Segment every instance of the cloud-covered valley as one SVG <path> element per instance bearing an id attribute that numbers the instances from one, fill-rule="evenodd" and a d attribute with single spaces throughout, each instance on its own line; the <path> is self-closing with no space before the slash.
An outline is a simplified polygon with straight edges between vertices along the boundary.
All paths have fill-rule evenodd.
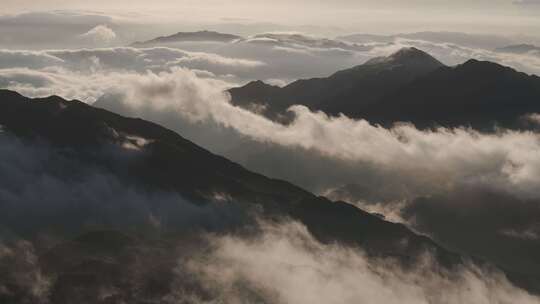
<path id="1" fill-rule="evenodd" d="M 44 96 L 56 94 L 71 99 L 78 99 L 104 107 L 131 116 L 137 116 L 161 123 L 215 152 L 226 156 L 264 174 L 289 180 L 316 192 L 328 194 L 345 186 L 361 184 L 372 192 L 363 194 L 376 201 L 383 192 L 385 198 L 393 200 L 408 199 L 465 185 L 489 186 L 524 199 L 540 197 L 536 186 L 540 177 L 540 160 L 535 153 L 539 148 L 538 137 L 536 133 L 499 130 L 496 134 L 483 134 L 465 128 L 422 131 L 406 124 L 387 129 L 345 117 L 328 117 L 322 113 L 314 113 L 301 106 L 290 108 L 297 118 L 290 125 L 277 124 L 253 113 L 231 106 L 223 90 L 240 79 L 254 77 L 258 70 L 269 66 L 266 62 L 163 47 L 137 48 L 121 48 L 38 51 L 5 51 L 1 53 L 0 85 L 30 96 Z M 377 48 L 379 53 L 391 52 L 395 46 Z M 289 163 L 291 158 L 295 160 L 295 167 L 276 165 Z"/>

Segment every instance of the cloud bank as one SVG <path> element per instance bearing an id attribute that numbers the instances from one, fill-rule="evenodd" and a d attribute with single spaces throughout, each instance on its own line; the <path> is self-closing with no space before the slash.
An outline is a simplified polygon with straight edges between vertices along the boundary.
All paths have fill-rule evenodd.
<path id="1" fill-rule="evenodd" d="M 15 90 L 32 97 L 42 97 L 52 95 L 59 95 L 69 99 L 77 99 L 88 102 L 93 102 L 111 88 L 117 86 L 119 82 L 152 71 L 153 73 L 170 72 L 180 68 L 190 68 L 200 76 L 221 79 L 212 83 L 220 83 L 220 87 L 224 89 L 231 86 L 231 82 L 238 81 L 239 77 L 247 77 L 251 70 L 266 65 L 263 62 L 225 57 L 213 54 L 194 52 L 187 52 L 175 49 L 158 47 L 146 49 L 121 48 L 67 50 L 35 51 L 16 51 L 4 50 L 0 51 L 0 87 Z"/>
<path id="2" fill-rule="evenodd" d="M 398 125 L 390 129 L 372 125 L 363 120 L 356 120 L 345 117 L 329 117 L 320 112 L 315 113 L 302 106 L 294 106 L 290 109 L 295 115 L 295 120 L 288 125 L 282 125 L 268 120 L 258 115 L 231 105 L 226 94 L 209 80 L 198 78 L 194 73 L 187 70 L 176 70 L 176 72 L 135 76 L 111 91 L 97 105 L 119 109 L 123 108 L 130 115 L 149 115 L 153 120 L 164 118 L 173 113 L 180 119 L 196 122 L 212 122 L 259 143 L 268 143 L 284 147 L 297 148 L 315 152 L 324 157 L 350 163 L 364 163 L 398 173 L 407 179 L 427 177 L 423 182 L 432 187 L 445 187 L 464 182 L 493 185 L 522 197 L 540 197 L 536 186 L 540 180 L 540 160 L 534 152 L 540 147 L 538 135 L 532 132 L 502 131 L 496 134 L 482 134 L 476 131 L 463 128 L 422 131 L 406 124 Z M 175 128 L 174 122 L 162 119 L 167 126 Z"/>
<path id="3" fill-rule="evenodd" d="M 196 295 L 187 294 L 180 289 L 170 298 L 183 300 L 187 298 L 196 303 L 220 302 L 231 303 L 242 303 L 253 301 L 264 303 L 413 303 L 538 303 L 539 299 L 514 287 L 499 273 L 493 270 L 482 269 L 469 265 L 455 271 L 443 271 L 427 254 L 416 261 L 414 266 L 407 270 L 400 267 L 390 260 L 375 260 L 367 257 L 361 251 L 336 245 L 324 245 L 316 241 L 301 224 L 292 222 L 280 224 L 262 223 L 262 234 L 251 238 L 246 238 L 231 236 L 209 238 L 210 250 L 204 255 L 181 260 L 177 271 L 178 275 L 192 274 L 208 295 L 202 299 Z"/>

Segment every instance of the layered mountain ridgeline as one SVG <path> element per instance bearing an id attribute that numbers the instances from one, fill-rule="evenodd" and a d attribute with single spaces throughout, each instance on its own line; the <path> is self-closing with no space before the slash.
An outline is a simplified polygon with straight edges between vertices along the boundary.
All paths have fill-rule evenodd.
<path id="1" fill-rule="evenodd" d="M 13 276 L 22 273 L 35 279 L 44 276 L 51 278 L 48 299 L 55 303 L 100 303 L 120 301 L 143 303 L 145 299 L 158 298 L 171 291 L 168 283 L 178 257 L 204 250 L 204 242 L 197 238 L 199 232 L 253 234 L 257 229 L 257 218 L 272 220 L 287 218 L 301 222 L 321 242 L 346 244 L 363 248 L 370 256 L 392 258 L 408 265 L 423 253 L 430 252 L 440 264 L 450 268 L 462 264 L 461 257 L 442 248 L 426 237 L 416 235 L 401 224 L 393 224 L 344 202 L 334 202 L 314 195 L 289 183 L 264 177 L 205 150 L 167 129 L 140 119 L 127 118 L 77 101 L 67 101 L 58 97 L 30 99 L 4 89 L 0 94 L 0 117 L 3 165 L 2 188 L 0 192 L 0 231 L 3 239 L 15 244 L 0 261 L 2 289 L 0 295 L 1 301 L 16 302 L 27 293 Z M 197 290 L 187 278 L 181 288 Z M 19 256 L 32 257 L 21 262 L 9 262 Z"/>
<path id="2" fill-rule="evenodd" d="M 205 31 L 185 32 L 181 32 L 168 36 L 159 37 L 145 41 L 132 43 L 132 46 L 156 46 L 163 45 L 186 42 L 213 42 L 228 43 L 232 42 L 272 46 L 298 46 L 322 49 L 335 49 L 347 51 L 367 51 L 374 48 L 368 44 L 360 44 L 325 38 L 305 35 L 297 33 L 262 33 L 247 37 L 230 34 L 204 30 Z"/>
<path id="3" fill-rule="evenodd" d="M 132 46 L 148 46 L 164 44 L 170 43 L 191 42 L 220 42 L 224 43 L 231 42 L 238 39 L 243 39 L 240 36 L 212 31 L 208 31 L 204 31 L 188 32 L 179 32 L 175 34 L 167 36 L 158 37 L 147 41 L 137 42 L 133 43 Z"/>
<path id="4" fill-rule="evenodd" d="M 503 36 L 480 34 L 473 34 L 467 33 L 442 31 L 438 32 L 428 31 L 422 32 L 402 33 L 391 35 L 356 34 L 346 35 L 337 38 L 341 40 L 359 43 L 371 43 L 375 42 L 382 43 L 391 43 L 399 39 L 422 40 L 437 43 L 452 43 L 458 45 L 472 47 L 477 47 L 487 49 L 492 49 L 501 47 L 515 43 L 515 40 Z"/>
<path id="5" fill-rule="evenodd" d="M 144 189 L 175 192 L 194 204 L 203 205 L 214 203 L 218 194 L 241 205 L 259 205 L 269 214 L 290 216 L 304 222 L 322 238 L 360 244 L 374 240 L 378 243 L 387 239 L 388 254 L 392 254 L 391 243 L 402 238 L 411 239 L 412 247 L 437 246 L 425 238 L 414 235 L 403 226 L 389 223 L 345 203 L 327 201 L 289 183 L 264 177 L 203 149 L 173 132 L 157 125 L 140 119 L 127 118 L 77 101 L 67 101 L 57 97 L 38 99 L 29 99 L 10 91 L 0 91 L 1 112 L 0 121 L 5 133 L 14 135 L 27 141 L 46 141 L 53 150 L 66 157 L 76 157 L 78 162 L 106 170 L 119 178 Z M 120 157 L 110 158 L 98 156 L 98 149 L 116 146 L 120 148 L 116 153 L 125 153 L 130 160 L 121 164 Z M 401 249 L 395 248 L 398 255 L 406 254 Z"/>
<path id="6" fill-rule="evenodd" d="M 495 49 L 495 51 L 504 53 L 523 54 L 531 53 L 540 54 L 540 47 L 534 45 L 528 44 L 518 44 L 514 45 L 510 45 L 505 47 Z"/>
<path id="7" fill-rule="evenodd" d="M 321 49 L 331 49 L 353 51 L 367 51 L 374 48 L 368 44 L 361 44 L 345 42 L 344 41 L 305 35 L 296 33 L 264 33 L 252 36 L 242 40 L 242 42 L 268 45 L 273 46 L 300 46 Z"/>
<path id="8" fill-rule="evenodd" d="M 528 120 L 527 116 L 540 111 L 540 78 L 536 76 L 518 72 L 511 68 L 484 61 L 470 60 L 463 64 L 455 67 L 445 67 L 420 77 L 409 84 L 393 92 L 379 101 L 376 107 L 360 109 L 350 114 L 354 117 L 365 117 L 376 123 L 388 124 L 397 121 L 409 121 L 422 128 L 438 125 L 450 127 L 469 126 L 481 130 L 487 130 L 497 127 L 516 129 L 536 127 L 535 122 Z"/>
<path id="9" fill-rule="evenodd" d="M 439 126 L 451 127 L 468 126 L 482 130 L 491 130 L 495 127 L 518 128 L 527 128 L 536 127 L 534 121 L 527 121 L 527 115 L 540 112 L 540 77 L 528 75 L 494 63 L 471 60 L 455 67 L 447 67 L 426 53 L 414 48 L 403 49 L 388 57 L 376 58 L 354 68 L 339 72 L 327 78 L 301 80 L 294 82 L 283 88 L 272 87 L 259 82 L 252 82 L 243 87 L 230 90 L 233 103 L 244 107 L 252 103 L 261 103 L 267 106 L 266 116 L 274 119 L 284 113 L 287 108 L 295 104 L 306 105 L 311 109 L 323 111 L 331 115 L 337 115 L 341 113 L 353 118 L 365 119 L 373 123 L 389 126 L 397 122 L 411 122 L 420 128 Z"/>

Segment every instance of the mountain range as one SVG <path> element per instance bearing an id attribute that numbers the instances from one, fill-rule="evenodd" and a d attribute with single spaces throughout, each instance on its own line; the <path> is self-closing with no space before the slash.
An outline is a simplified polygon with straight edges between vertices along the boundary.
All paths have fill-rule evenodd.
<path id="1" fill-rule="evenodd" d="M 528 44 L 517 44 L 515 45 L 511 45 L 495 49 L 495 51 L 500 52 L 507 53 L 520 54 L 524 54 L 534 52 L 540 52 L 540 47 L 534 45 Z"/>
<path id="2" fill-rule="evenodd" d="M 242 87 L 229 90 L 234 104 L 245 107 L 253 103 L 264 105 L 266 109 L 265 116 L 274 119 L 284 116 L 286 109 L 295 104 L 304 105 L 315 111 L 323 111 L 330 115 L 344 114 L 349 117 L 368 120 L 373 123 L 389 126 L 397 122 L 410 122 L 420 128 L 426 128 L 438 126 L 450 127 L 469 126 L 479 130 L 492 130 L 497 127 L 514 128 L 514 129 L 535 127 L 525 118 L 530 114 L 540 112 L 540 78 L 534 75 L 529 75 L 495 63 L 472 59 L 462 64 L 451 67 L 446 66 L 428 54 L 416 48 L 405 48 L 387 57 L 374 58 L 363 64 L 347 70 L 340 71 L 326 78 L 298 80 L 282 88 L 268 85 L 260 81 L 251 82 Z"/>
<path id="3" fill-rule="evenodd" d="M 193 230 L 223 234 L 256 229 L 256 218 L 277 221 L 281 218 L 289 218 L 301 222 L 320 241 L 326 243 L 336 242 L 361 247 L 372 257 L 394 258 L 406 265 L 426 251 L 431 252 L 441 265 L 451 268 L 464 263 L 462 257 L 443 248 L 425 236 L 418 236 L 403 225 L 387 222 L 378 215 L 365 212 L 345 202 L 333 202 L 323 197 L 318 197 L 287 182 L 276 180 L 251 172 L 236 164 L 201 148 L 177 134 L 156 124 L 139 119 L 127 118 L 74 100 L 68 101 L 56 96 L 32 100 L 12 91 L 2 90 L 0 94 L 0 115 L 1 135 L 15 138 L 21 147 L 38 146 L 32 150 L 33 158 L 41 160 L 40 151 L 50 150 L 51 158 L 33 170 L 49 172 L 52 185 L 75 182 L 83 178 L 81 172 L 107 173 L 107 180 L 125 183 L 127 188 L 147 193 L 172 194 L 178 197 L 171 203 L 160 202 L 158 194 L 154 194 L 143 208 L 154 217 L 170 219 L 168 226 L 162 220 L 158 230 L 147 222 L 149 215 L 144 215 L 139 219 L 133 209 L 141 199 L 130 194 L 124 205 L 120 205 L 123 196 L 118 191 L 108 205 L 105 201 L 97 205 L 85 206 L 85 195 L 76 197 L 77 205 L 72 205 L 68 195 L 50 199 L 55 207 L 46 206 L 20 210 L 9 201 L 0 201 L 0 232 L 27 240 L 37 240 L 45 234 L 56 239 L 55 245 L 36 248 L 37 262 L 46 275 L 55 278 L 50 295 L 54 303 L 73 303 L 73 298 L 82 303 L 107 303 L 96 298 L 104 288 L 117 290 L 109 301 L 129 301 L 137 299 L 138 303 L 171 292 L 166 280 L 171 277 L 178 254 L 174 240 L 194 238 Z M 214 219 L 190 228 L 180 223 L 187 221 L 185 213 L 196 208 L 224 210 Z M 10 292 L 0 294 L 0 300 L 8 303 L 20 300 L 20 292 L 7 271 L 0 275 L 0 282 L 6 283 Z M 138 270 L 137 279 L 132 279 L 134 263 L 153 265 Z M 47 200 L 55 192 L 45 191 L 45 196 L 37 201 Z M 131 225 L 117 224 L 125 218 L 131 218 Z M 113 225 L 103 223 L 103 216 L 112 218 Z M 19 193 L 25 185 L 16 184 L 14 193 Z M 21 215 L 29 220 L 20 222 Z M 32 183 L 32 178 L 26 178 L 26 183 Z M 180 206 L 176 200 L 187 202 Z M 119 204 L 119 211 L 115 211 L 115 204 Z"/>
<path id="4" fill-rule="evenodd" d="M 309 36 L 296 33 L 265 33 L 252 36 L 243 40 L 244 42 L 280 46 L 300 46 L 319 49 L 331 49 L 351 51 L 366 51 L 371 49 L 372 47 L 368 45 L 346 42 L 339 40 Z"/>
<path id="5" fill-rule="evenodd" d="M 0 302 L 59 303 L 152 303 L 175 291 L 170 283 L 177 274 L 178 258 L 195 256 L 208 249 L 204 235 L 254 235 L 260 231 L 261 221 L 276 223 L 291 220 L 302 224 L 322 244 L 337 244 L 364 250 L 369 258 L 390 260 L 405 268 L 414 267 L 428 251 L 444 273 L 472 264 L 482 267 L 499 267 L 511 282 L 533 293 L 540 294 L 540 274 L 536 273 L 536 258 L 523 262 L 512 257 L 512 253 L 474 256 L 474 246 L 465 246 L 456 252 L 400 224 L 387 221 L 382 215 L 364 211 L 351 204 L 315 195 L 290 183 L 261 175 L 202 148 L 173 131 L 143 119 L 126 117 L 77 101 L 54 96 L 31 99 L 9 90 L 0 90 L 0 157 L 7 160 L 1 164 L 0 219 Z M 364 118 L 374 123 L 388 125 L 401 121 L 412 122 L 420 128 L 470 126 L 479 130 L 491 130 L 495 127 L 532 128 L 524 122 L 524 115 L 539 112 L 540 79 L 494 63 L 472 60 L 454 67 L 446 66 L 428 54 L 416 48 L 405 48 L 387 57 L 374 58 L 361 65 L 338 72 L 326 78 L 298 80 L 285 87 L 272 86 L 258 80 L 230 91 L 233 104 L 248 108 L 254 103 L 266 105 L 265 116 L 286 123 L 290 118 L 285 113 L 288 107 L 298 104 L 333 115 L 343 114 L 356 118 Z M 186 275 L 174 288 L 198 293 L 204 298 L 204 289 Z M 537 243 L 527 242 L 528 249 L 519 251 L 538 252 Z M 425 207 L 432 198 L 419 198 L 418 208 Z M 44 278 L 49 278 L 46 295 L 38 292 L 44 285 Z M 27 295 L 28 282 L 34 282 L 34 293 Z"/>
<path id="6" fill-rule="evenodd" d="M 436 43 L 450 43 L 470 47 L 489 49 L 499 48 L 507 45 L 511 45 L 515 43 L 513 39 L 503 36 L 484 34 L 474 34 L 458 32 L 438 31 L 421 31 L 423 32 L 402 33 L 387 35 L 366 34 L 360 33 L 341 36 L 336 39 L 359 43 L 370 43 L 374 42 L 383 43 L 391 43 L 399 39 L 407 39 L 425 41 Z"/>

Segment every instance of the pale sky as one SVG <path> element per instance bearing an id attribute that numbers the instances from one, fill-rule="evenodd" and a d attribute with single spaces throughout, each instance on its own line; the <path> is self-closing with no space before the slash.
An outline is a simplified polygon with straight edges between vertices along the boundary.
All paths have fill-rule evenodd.
<path id="1" fill-rule="evenodd" d="M 291 25 L 311 25 L 343 28 L 344 30 L 368 32 L 389 33 L 404 31 L 433 30 L 442 30 L 471 32 L 540 35 L 540 0 L 360 0 L 226 0 L 92 0 L 2 0 L 2 10 L 6 13 L 15 13 L 31 11 L 62 10 L 89 10 L 139 20 L 149 20 L 153 22 L 190 22 L 213 23 L 225 21 L 232 22 L 268 22 Z"/>

